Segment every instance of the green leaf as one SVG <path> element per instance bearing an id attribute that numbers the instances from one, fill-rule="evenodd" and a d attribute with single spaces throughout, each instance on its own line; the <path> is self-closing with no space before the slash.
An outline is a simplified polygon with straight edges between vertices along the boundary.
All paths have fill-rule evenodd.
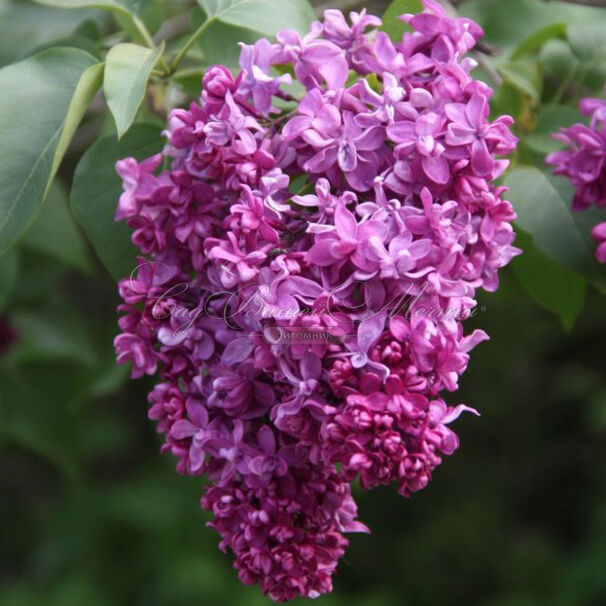
<path id="1" fill-rule="evenodd" d="M 522 123 L 526 119 L 524 118 L 529 112 L 529 106 L 530 100 L 517 88 L 507 82 L 503 82 L 496 90 L 490 102 L 490 113 L 491 119 L 495 119 L 499 116 L 505 114 L 511 115 L 515 119 L 516 123 Z"/>
<path id="2" fill-rule="evenodd" d="M 102 57 L 101 49 L 99 45 L 88 39 L 83 37 L 70 36 L 60 39 L 54 40 L 48 43 L 35 48 L 27 56 L 33 55 L 48 49 L 59 47 L 79 49 L 86 52 L 100 61 Z"/>
<path id="3" fill-rule="evenodd" d="M 580 23 L 593 22 L 606 24 L 606 11 L 599 9 L 566 2 L 547 2 L 540 0 L 467 0 L 456 5 L 460 14 L 475 20 L 485 29 L 485 40 L 504 49 L 504 58 L 526 39 L 531 36 L 539 28 L 555 23 Z"/>
<path id="4" fill-rule="evenodd" d="M 119 139 L 130 128 L 145 97 L 150 73 L 163 51 L 164 43 L 153 50 L 134 44 L 126 43 L 114 46 L 107 55 L 103 87 L 108 105 L 115 120 Z"/>
<path id="5" fill-rule="evenodd" d="M 200 84 L 206 70 L 203 68 L 194 68 L 176 71 L 171 80 L 177 85 L 182 93 L 194 99 L 198 98 L 200 94 Z"/>
<path id="6" fill-rule="evenodd" d="M 144 4 L 138 0 L 49 0 L 34 0 L 36 3 L 65 9 L 96 8 L 108 10 L 128 15 L 137 13 L 139 6 Z"/>
<path id="7" fill-rule="evenodd" d="M 73 379 L 66 374 L 58 376 L 56 364 L 46 369 L 47 377 L 33 372 L 31 367 L 4 370 L 0 368 L 0 386 L 2 390 L 0 405 L 2 420 L 0 427 L 0 435 L 3 440 L 17 444 L 22 448 L 54 464 L 69 477 L 75 477 L 77 456 L 68 445 L 69 438 L 69 421 L 63 411 L 64 403 L 59 399 L 66 396 L 66 385 L 63 381 L 67 379 L 69 384 Z M 62 434 L 58 440 L 56 437 L 56 428 L 59 424 L 59 420 L 63 423 Z M 48 371 L 54 371 L 54 382 L 49 381 Z M 55 407 L 58 400 L 61 407 Z"/>
<path id="8" fill-rule="evenodd" d="M 517 277 L 530 296 L 539 304 L 559 317 L 564 327 L 568 330 L 572 329 L 585 300 L 586 282 L 584 278 L 554 262 L 534 245 L 532 237 L 518 228 L 516 243 L 524 252 L 511 263 Z"/>
<path id="9" fill-rule="evenodd" d="M 558 39 L 551 39 L 544 45 L 539 54 L 539 60 L 546 72 L 551 73 L 561 78 L 569 78 L 580 63 L 572 51 L 568 42 Z"/>
<path id="10" fill-rule="evenodd" d="M 256 31 L 262 34 L 272 36 L 281 30 L 286 28 L 293 29 L 301 33 L 306 32 L 315 15 L 311 6 L 306 0 L 197 0 L 206 14 L 208 21 L 218 21 Z"/>
<path id="11" fill-rule="evenodd" d="M 160 128 L 154 125 L 142 124 L 135 124 L 119 142 L 112 134 L 104 137 L 91 146 L 81 159 L 76 169 L 71 195 L 72 212 L 88 236 L 99 257 L 114 278 L 119 279 L 129 275 L 135 267 L 137 250 L 130 241 L 131 231 L 123 222 L 118 223 L 113 221 L 122 187 L 121 180 L 115 170 L 115 163 L 120 159 L 131 156 L 141 160 L 159 152 L 163 146 Z"/>
<path id="12" fill-rule="evenodd" d="M 0 312 L 2 312 L 6 305 L 10 296 L 17 277 L 17 269 L 18 265 L 17 260 L 17 255 L 16 251 L 12 250 L 0 257 Z"/>
<path id="13" fill-rule="evenodd" d="M 559 127 L 569 126 L 582 120 L 582 116 L 578 109 L 565 105 L 549 105 L 542 108 L 537 114 L 536 127 L 536 132 L 547 133 L 555 133 Z"/>
<path id="14" fill-rule="evenodd" d="M 562 148 L 563 144 L 551 136 L 551 134 L 545 133 L 532 133 L 524 138 L 523 141 L 532 151 L 545 155 L 556 151 Z"/>
<path id="15" fill-rule="evenodd" d="M 98 8 L 110 11 L 117 15 L 121 15 L 129 18 L 134 28 L 149 47 L 153 47 L 154 44 L 144 22 L 147 10 L 152 0 L 33 0 L 37 3 L 64 9 Z M 129 29 L 129 33 L 134 30 Z"/>
<path id="16" fill-rule="evenodd" d="M 51 179 L 53 178 L 59 167 L 65 153 L 77 129 L 93 98 L 101 86 L 104 68 L 104 63 L 96 63 L 85 70 L 82 74 L 72 98 L 65 118 L 55 152 L 51 172 Z M 51 184 L 50 180 L 44 193 L 46 194 Z"/>
<path id="17" fill-rule="evenodd" d="M 500 65 L 496 68 L 504 79 L 519 90 L 529 96 L 532 100 L 536 102 L 540 101 L 542 89 L 542 77 L 539 64 L 538 62 L 527 59 L 523 61 L 512 61 Z"/>
<path id="18" fill-rule="evenodd" d="M 16 305 L 20 307 L 42 304 L 46 300 L 51 292 L 61 290 L 60 282 L 65 279 L 69 269 L 65 264 L 57 263 L 56 258 L 43 253 L 36 252 L 26 247 L 18 247 L 19 278 L 14 288 L 13 299 Z"/>
<path id="19" fill-rule="evenodd" d="M 0 252 L 9 248 L 29 227 L 37 215 L 56 171 L 71 139 L 98 86 L 101 68 L 89 54 L 76 49 L 57 48 L 51 49 L 0 70 L 0 156 L 2 160 L 0 167 Z"/>
<path id="20" fill-rule="evenodd" d="M 53 47 L 62 47 L 77 48 L 85 51 L 96 58 L 101 62 L 101 44 L 100 37 L 96 23 L 89 20 L 84 22 L 73 31 L 68 34 L 58 38 L 54 38 L 37 46 L 32 50 L 25 53 L 21 58 L 25 58 L 28 56 L 38 53 Z M 58 14 L 64 15 L 63 12 Z M 57 14 L 55 10 L 53 14 Z"/>
<path id="21" fill-rule="evenodd" d="M 239 60 L 241 49 L 238 43 L 253 44 L 258 38 L 258 34 L 251 30 L 242 27 L 238 27 L 220 22 L 216 22 L 211 26 L 201 38 L 199 44 L 202 51 L 205 65 L 221 64 L 226 66 L 239 72 Z M 196 83 L 197 93 L 199 96 L 200 88 L 201 78 Z"/>
<path id="22" fill-rule="evenodd" d="M 547 25 L 534 32 L 521 43 L 517 46 L 511 55 L 512 60 L 518 59 L 525 55 L 534 53 L 541 49 L 547 41 L 556 38 L 563 38 L 566 34 L 566 24 L 562 22 Z"/>
<path id="23" fill-rule="evenodd" d="M 134 7 L 138 16 L 151 34 L 155 34 L 163 23 L 165 16 L 166 3 L 162 0 L 151 0 L 141 3 L 141 8 Z M 145 44 L 146 42 L 137 26 L 135 26 L 130 18 L 119 12 L 113 11 L 114 18 L 122 30 L 134 41 L 138 43 Z"/>
<path id="24" fill-rule="evenodd" d="M 422 0 L 394 0 L 388 7 L 382 18 L 383 22 L 381 30 L 387 33 L 392 40 L 396 42 L 400 42 L 405 31 L 411 31 L 410 26 L 400 19 L 399 16 L 410 13 L 420 13 L 423 9 Z"/>
<path id="25" fill-rule="evenodd" d="M 557 132 L 560 127 L 566 127 L 576 122 L 580 122 L 582 117 L 578 109 L 565 105 L 547 105 L 540 109 L 537 115 L 536 121 L 535 132 L 524 138 L 524 143 L 529 146 L 532 150 L 545 154 L 555 151 L 562 148 L 563 144 L 559 141 L 553 138 L 553 134 Z"/>
<path id="26" fill-rule="evenodd" d="M 36 360 L 68 360 L 87 367 L 94 367 L 97 358 L 97 354 L 86 322 L 76 309 L 71 307 L 67 301 L 59 301 L 46 305 L 43 311 L 21 310 L 11 314 L 11 321 L 14 325 L 20 337 L 8 354 L 12 363 L 20 363 Z"/>
<path id="27" fill-rule="evenodd" d="M 33 49 L 47 44 L 55 40 L 70 36 L 78 25 L 93 15 L 95 11 L 87 10 L 75 11 L 67 13 L 21 0 L 0 0 L 0 67 L 23 59 L 32 53 Z"/>
<path id="28" fill-rule="evenodd" d="M 239 59 L 241 52 L 240 43 L 253 44 L 259 37 L 258 33 L 248 28 L 235 26 L 218 21 L 214 21 L 210 25 L 205 26 L 205 30 L 189 56 L 196 61 L 195 66 L 176 72 L 173 77 L 186 93 L 196 98 L 200 93 L 200 83 L 208 65 L 221 64 L 235 71 L 239 70 Z M 190 13 L 191 28 L 196 31 L 203 26 L 208 19 L 201 7 L 197 6 Z M 180 46 L 187 41 L 188 37 L 184 37 L 176 46 Z"/>
<path id="29" fill-rule="evenodd" d="M 45 203 L 39 216 L 23 238 L 21 244 L 30 250 L 48 255 L 85 273 L 90 273 L 92 269 L 91 261 L 86 243 L 72 217 L 68 205 L 68 198 L 66 192 L 56 181 L 51 187 Z"/>
<path id="30" fill-rule="evenodd" d="M 606 57 L 606 27 L 603 22 L 572 23 L 567 29 L 567 35 L 572 49 L 576 56 L 583 61 L 593 61 L 599 58 Z"/>
<path id="31" fill-rule="evenodd" d="M 25 53 L 22 58 L 42 51 L 54 47 L 63 47 L 78 48 L 87 52 L 96 58 L 100 61 L 102 60 L 101 43 L 101 37 L 98 25 L 93 19 L 87 19 L 78 25 L 74 30 L 63 36 L 46 41 L 34 48 L 33 51 Z M 44 7 L 35 7 L 39 10 L 49 11 L 54 15 L 59 15 L 65 18 L 65 13 L 60 12 Z"/>
<path id="32" fill-rule="evenodd" d="M 99 28 L 99 24 L 93 19 L 87 19 L 78 25 L 78 27 L 74 30 L 73 35 L 77 36 L 81 36 L 87 38 L 92 41 L 99 42 L 101 41 L 101 33 Z"/>
<path id="33" fill-rule="evenodd" d="M 595 247 L 587 230 L 581 227 L 570 209 L 571 196 L 563 195 L 565 179 L 551 180 L 537 168 L 529 166 L 521 166 L 508 173 L 503 182 L 509 189 L 509 197 L 518 215 L 517 225 L 532 236 L 537 248 L 557 263 L 587 278 L 601 290 L 606 290 L 606 269 L 595 261 L 593 252 Z M 584 215 L 584 213 L 575 213 L 575 215 Z"/>

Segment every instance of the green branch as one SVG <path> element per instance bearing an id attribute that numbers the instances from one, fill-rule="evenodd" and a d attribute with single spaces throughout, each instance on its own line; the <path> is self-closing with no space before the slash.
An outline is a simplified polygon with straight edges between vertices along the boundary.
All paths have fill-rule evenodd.
<path id="1" fill-rule="evenodd" d="M 174 59 L 171 64 L 171 68 L 172 72 L 176 71 L 180 63 L 196 41 L 203 35 L 208 28 L 214 21 L 214 17 L 211 17 L 204 22 L 194 33 L 190 38 L 180 50 Z"/>

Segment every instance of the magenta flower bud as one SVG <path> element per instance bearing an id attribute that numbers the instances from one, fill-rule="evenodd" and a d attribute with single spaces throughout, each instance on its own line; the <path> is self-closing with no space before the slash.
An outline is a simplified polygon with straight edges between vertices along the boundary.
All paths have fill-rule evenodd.
<path id="1" fill-rule="evenodd" d="M 203 89 L 202 94 L 203 100 L 208 104 L 213 106 L 222 104 L 228 92 L 233 92 L 235 87 L 235 82 L 230 70 L 223 66 L 219 65 L 215 65 L 207 69 L 203 77 L 202 84 Z"/>

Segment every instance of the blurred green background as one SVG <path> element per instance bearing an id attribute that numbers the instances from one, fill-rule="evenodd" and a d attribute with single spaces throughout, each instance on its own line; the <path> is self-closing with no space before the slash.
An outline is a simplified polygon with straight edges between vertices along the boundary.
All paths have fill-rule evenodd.
<path id="1" fill-rule="evenodd" d="M 117 287 L 96 259 L 69 214 L 65 190 L 81 152 L 111 125 L 93 111 L 73 144 L 49 203 L 14 255 L 0 258 L 0 407 L 0 606 L 174 606 L 200 604 L 245 605 L 270 604 L 256 589 L 240 586 L 228 556 L 217 551 L 217 534 L 204 526 L 208 516 L 200 510 L 201 480 L 176 476 L 171 458 L 159 456 L 160 440 L 146 414 L 150 381 L 129 381 L 126 369 L 115 367 L 111 342 L 116 333 Z M 513 268 L 505 269 L 498 293 L 478 296 L 482 311 L 467 326 L 484 328 L 492 339 L 475 350 L 456 399 L 479 409 L 483 416 L 461 418 L 456 425 L 462 448 L 438 469 L 428 489 L 405 501 L 391 487 L 357 495 L 361 518 L 373 529 L 371 536 L 355 536 L 335 579 L 335 592 L 321 599 L 323 605 L 384 606 L 596 606 L 606 604 L 606 326 L 604 298 L 590 290 L 574 329 L 566 331 L 556 317 L 537 306 L 520 286 Z M 5 65 L 59 39 L 86 47 L 91 29 L 105 39 L 115 31 L 111 18 L 93 11 L 63 12 L 20 1 L 0 0 L 0 65 Z M 592 9 L 568 3 L 533 0 L 472 0 L 456 3 L 460 12 L 474 17 L 486 30 L 486 41 L 498 48 L 497 62 L 537 29 L 554 22 L 606 22 L 606 9 Z M 193 3 L 180 1 L 163 3 L 167 18 L 176 15 Z M 368 3 L 369 8 L 380 15 L 387 2 Z"/>

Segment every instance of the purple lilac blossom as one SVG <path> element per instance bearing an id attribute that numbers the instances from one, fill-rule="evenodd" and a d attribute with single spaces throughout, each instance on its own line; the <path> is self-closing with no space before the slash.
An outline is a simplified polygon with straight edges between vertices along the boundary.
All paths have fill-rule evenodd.
<path id="1" fill-rule="evenodd" d="M 211 512 L 222 550 L 231 550 L 241 582 L 258 585 L 274 601 L 331 592 L 333 576 L 348 544 L 345 533 L 369 531 L 359 520 L 349 484 L 357 479 L 364 489 L 393 482 L 405 498 L 427 486 L 436 467 L 459 446 L 450 425 L 468 406 L 446 404 L 443 393 L 456 391 L 473 347 L 489 337 L 480 329 L 465 335 L 462 322 L 476 308 L 475 291 L 498 288 L 498 271 L 515 255 L 512 207 L 492 181 L 501 175 L 516 144 L 509 116 L 488 120 L 489 88 L 469 75 L 475 63 L 464 55 L 483 33 L 470 19 L 449 19 L 437 2 L 426 0 L 423 14 L 402 16 L 414 30 L 395 43 L 378 30 L 380 20 L 365 13 L 330 11 L 302 37 L 291 30 L 242 48 L 241 72 L 234 77 L 221 65 L 207 70 L 199 103 L 171 112 L 164 153 L 139 163 L 128 157 L 116 166 L 125 186 L 115 218 L 126 221 L 143 256 L 134 275 L 121 281 L 120 335 L 114 340 L 119 363 L 132 363 L 132 377 L 158 374 L 158 382 L 149 395 L 149 415 L 164 436 L 163 450 L 176 456 L 178 473 L 205 476 L 202 506 Z M 306 92 L 294 101 L 287 88 L 291 78 L 276 73 L 294 73 Z M 307 344 L 283 338 L 299 331 L 318 337 Z M 168 159 L 171 168 L 160 172 L 161 160 Z"/>
<path id="2" fill-rule="evenodd" d="M 554 138 L 566 144 L 566 148 L 550 154 L 546 158 L 546 163 L 554 166 L 554 174 L 567 176 L 575 189 L 572 205 L 573 210 L 584 210 L 592 206 L 606 208 L 606 100 L 594 98 L 583 98 L 579 104 L 581 113 L 590 117 L 589 125 L 578 123 L 566 128 L 561 128 Z M 597 225 L 591 233 L 598 244 L 595 255 L 599 263 L 606 263 L 606 247 L 603 243 L 606 239 L 605 222 Z"/>

